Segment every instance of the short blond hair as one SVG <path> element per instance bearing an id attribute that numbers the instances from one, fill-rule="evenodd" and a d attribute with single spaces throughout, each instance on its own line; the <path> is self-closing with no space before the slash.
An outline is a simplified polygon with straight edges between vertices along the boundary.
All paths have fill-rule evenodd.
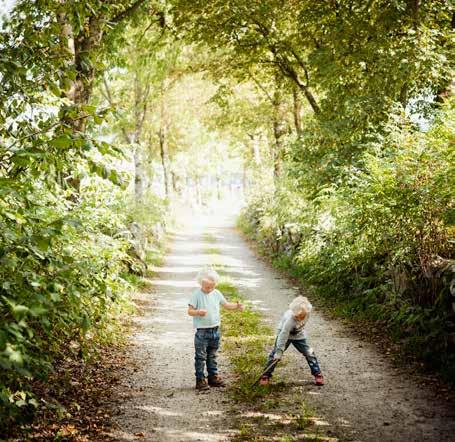
<path id="1" fill-rule="evenodd" d="M 289 308 L 292 311 L 293 315 L 298 315 L 303 312 L 304 312 L 307 317 L 312 310 L 312 306 L 307 297 L 302 296 L 298 296 L 290 303 Z"/>
<path id="2" fill-rule="evenodd" d="M 210 268 L 206 268 L 199 271 L 199 272 L 196 279 L 199 285 L 201 285 L 203 280 L 209 280 L 213 282 L 217 285 L 219 281 L 220 277 L 219 275 L 214 269 Z"/>

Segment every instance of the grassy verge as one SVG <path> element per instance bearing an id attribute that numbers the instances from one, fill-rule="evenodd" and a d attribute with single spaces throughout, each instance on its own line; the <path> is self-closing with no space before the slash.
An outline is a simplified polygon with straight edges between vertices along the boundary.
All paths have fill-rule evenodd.
<path id="1" fill-rule="evenodd" d="M 271 328 L 264 324 L 261 313 L 254 310 L 252 305 L 239 291 L 231 279 L 227 276 L 228 268 L 222 265 L 219 253 L 214 253 L 214 266 L 221 276 L 221 281 L 217 287 L 230 302 L 240 301 L 246 306 L 243 312 L 223 310 L 222 316 L 222 341 L 223 351 L 227 355 L 235 377 L 229 391 L 235 405 L 232 409 L 235 422 L 238 432 L 233 438 L 233 442 L 265 442 L 270 441 L 289 442 L 297 440 L 335 440 L 323 434 L 319 426 L 315 411 L 308 408 L 303 399 L 300 389 L 289 385 L 280 380 L 280 369 L 274 376 L 274 382 L 265 388 L 255 384 L 266 363 L 268 351 L 271 347 L 275 337 Z M 279 365 L 281 369 L 286 365 L 285 361 Z"/>
<path id="2" fill-rule="evenodd" d="M 227 354 L 235 375 L 235 379 L 231 388 L 231 395 L 236 404 L 236 420 L 239 432 L 232 440 L 236 442 L 255 441 L 259 442 L 274 441 L 287 442 L 298 440 L 334 440 L 324 435 L 319 425 L 320 420 L 315 417 L 317 413 L 306 405 L 298 388 L 291 386 L 280 380 L 279 370 L 274 376 L 274 381 L 270 386 L 264 387 L 255 384 L 266 363 L 267 357 L 266 347 L 271 348 L 274 338 L 271 328 L 263 324 L 261 314 L 255 311 L 234 285 L 227 277 L 223 276 L 218 288 L 230 301 L 239 300 L 246 306 L 245 311 L 241 313 L 234 311 L 223 311 L 222 325 L 223 349 Z M 287 363 L 283 361 L 280 365 L 281 369 Z"/>
<path id="3" fill-rule="evenodd" d="M 233 388 L 233 395 L 235 400 L 250 402 L 263 395 L 265 391 L 263 387 L 252 386 L 266 363 L 267 357 L 265 346 L 273 342 L 273 336 L 270 328 L 262 324 L 259 313 L 254 311 L 237 289 L 227 278 L 224 277 L 217 288 L 230 300 L 239 300 L 246 306 L 245 311 L 241 313 L 234 311 L 223 311 L 222 327 L 223 331 L 223 346 L 229 356 L 236 377 L 236 381 Z"/>

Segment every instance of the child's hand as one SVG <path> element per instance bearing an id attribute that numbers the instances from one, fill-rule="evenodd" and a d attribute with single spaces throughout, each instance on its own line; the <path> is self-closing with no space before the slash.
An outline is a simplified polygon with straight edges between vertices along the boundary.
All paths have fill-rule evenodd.
<path id="1" fill-rule="evenodd" d="M 244 306 L 238 301 L 237 302 L 237 309 L 241 311 L 245 310 L 244 309 Z"/>
<path id="2" fill-rule="evenodd" d="M 198 315 L 203 317 L 204 316 L 206 315 L 207 311 L 208 310 L 203 309 L 199 309 L 198 311 Z"/>

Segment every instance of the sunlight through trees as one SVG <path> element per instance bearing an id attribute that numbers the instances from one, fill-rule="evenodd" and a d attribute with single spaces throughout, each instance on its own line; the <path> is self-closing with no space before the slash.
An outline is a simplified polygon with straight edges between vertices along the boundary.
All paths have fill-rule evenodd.
<path id="1" fill-rule="evenodd" d="M 30 422 L 43 405 L 34 384 L 65 358 L 78 361 L 94 356 L 97 345 L 118 340 L 117 316 L 127 309 L 131 274 L 145 274 L 148 252 L 162 240 L 176 206 L 203 210 L 227 197 L 245 205 L 240 221 L 242 228 L 270 254 L 275 264 L 288 269 L 322 296 L 340 304 L 345 315 L 378 321 L 410 351 L 452 380 L 455 366 L 454 258 L 454 14 L 447 1 L 263 1 L 137 0 L 31 1 L 1 2 L 0 53 L 0 276 L 0 419 L 7 423 Z"/>

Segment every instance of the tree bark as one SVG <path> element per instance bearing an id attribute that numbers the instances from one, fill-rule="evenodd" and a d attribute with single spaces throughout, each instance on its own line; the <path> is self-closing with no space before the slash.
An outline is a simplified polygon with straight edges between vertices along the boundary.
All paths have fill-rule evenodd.
<path id="1" fill-rule="evenodd" d="M 260 149 L 260 141 L 257 135 L 253 133 L 249 133 L 247 134 L 250 140 L 250 143 L 248 143 L 251 147 L 251 151 L 254 162 L 256 165 L 260 165 L 262 162 L 261 152 Z"/>
<path id="2" fill-rule="evenodd" d="M 145 166 L 143 157 L 144 151 L 141 142 L 142 129 L 145 121 L 148 109 L 148 98 L 150 91 L 150 86 L 146 80 L 146 84 L 142 84 L 136 71 L 134 79 L 134 103 L 133 107 L 134 123 L 134 130 L 130 134 L 123 126 L 121 130 L 124 140 L 134 151 L 133 157 L 135 172 L 135 196 L 138 201 L 143 198 L 144 191 L 147 185 L 146 180 Z M 106 92 L 105 96 L 112 107 L 115 107 L 111 92 L 105 77 L 103 77 L 104 87 Z M 119 118 L 117 113 L 113 113 L 118 120 Z"/>
<path id="3" fill-rule="evenodd" d="M 178 191 L 178 187 L 177 185 L 178 179 L 176 175 L 173 171 L 170 172 L 172 187 L 172 189 L 175 195 Z"/>
<path id="4" fill-rule="evenodd" d="M 302 104 L 300 95 L 300 91 L 295 84 L 294 86 L 293 84 L 293 102 L 294 106 L 293 109 L 294 119 L 294 123 L 297 134 L 299 138 L 301 136 L 303 132 L 302 123 L 302 115 L 301 117 L 302 109 Z"/>
<path id="5" fill-rule="evenodd" d="M 245 160 L 243 161 L 242 174 L 242 186 L 243 194 L 246 195 L 247 195 L 248 191 L 248 186 L 247 167 L 247 161 Z"/>
<path id="6" fill-rule="evenodd" d="M 402 103 L 403 108 L 406 107 L 408 100 L 408 84 L 406 81 L 402 86 L 400 90 L 400 94 L 399 98 L 401 105 Z"/>
<path id="7" fill-rule="evenodd" d="M 275 143 L 274 144 L 274 178 L 277 179 L 281 174 L 283 155 L 284 157 L 284 148 L 283 137 L 286 133 L 285 103 L 282 88 L 282 82 L 277 78 L 273 99 L 274 112 L 273 115 L 273 130 Z"/>
<path id="8" fill-rule="evenodd" d="M 164 183 L 165 193 L 166 197 L 171 198 L 171 191 L 170 174 L 168 166 L 169 161 L 168 160 L 169 156 L 168 147 L 167 137 L 168 125 L 166 107 L 165 100 L 166 86 L 163 79 L 161 83 L 160 94 L 160 121 L 158 135 L 159 139 L 160 153 L 163 170 Z"/>
<path id="9" fill-rule="evenodd" d="M 196 192 L 197 204 L 198 206 L 202 206 L 202 196 L 201 187 L 200 176 L 197 176 L 196 179 Z"/>
<path id="10" fill-rule="evenodd" d="M 319 114 L 321 110 L 309 87 L 309 75 L 305 64 L 294 50 L 291 49 L 292 54 L 300 67 L 302 68 L 306 78 L 306 83 L 301 79 L 299 74 L 295 68 L 293 67 L 291 62 L 286 55 L 279 53 L 276 47 L 272 45 L 270 49 L 275 59 L 276 64 L 277 64 L 284 76 L 290 78 L 300 89 L 304 94 L 314 113 Z"/>
<path id="11" fill-rule="evenodd" d="M 141 201 L 143 199 L 145 179 L 144 167 L 143 166 L 142 150 L 140 145 L 135 145 L 134 155 L 135 177 L 134 181 L 135 185 L 135 198 L 137 202 Z"/>
<path id="12" fill-rule="evenodd" d="M 159 134 L 160 156 L 163 170 L 164 184 L 165 193 L 166 197 L 170 197 L 169 175 L 167 167 L 167 162 L 166 141 L 166 137 L 164 127 L 160 125 Z"/>
<path id="13" fill-rule="evenodd" d="M 135 167 L 135 196 L 137 201 L 142 200 L 144 192 L 145 182 L 145 174 L 143 158 L 143 148 L 141 144 L 141 137 L 143 125 L 146 117 L 148 98 L 150 88 L 148 84 L 142 85 L 138 76 L 137 72 L 136 72 L 134 81 L 135 99 L 134 107 L 135 127 L 133 139 L 135 144 L 135 155 L 134 159 Z"/>
<path id="14" fill-rule="evenodd" d="M 169 173 L 167 165 L 167 143 L 166 125 L 164 119 L 165 119 L 164 112 L 164 99 L 165 98 L 161 97 L 161 102 L 160 109 L 161 107 L 160 118 L 160 123 L 158 135 L 159 136 L 159 140 L 160 154 L 163 171 L 164 185 L 165 193 L 166 197 L 170 198 L 170 192 Z"/>

